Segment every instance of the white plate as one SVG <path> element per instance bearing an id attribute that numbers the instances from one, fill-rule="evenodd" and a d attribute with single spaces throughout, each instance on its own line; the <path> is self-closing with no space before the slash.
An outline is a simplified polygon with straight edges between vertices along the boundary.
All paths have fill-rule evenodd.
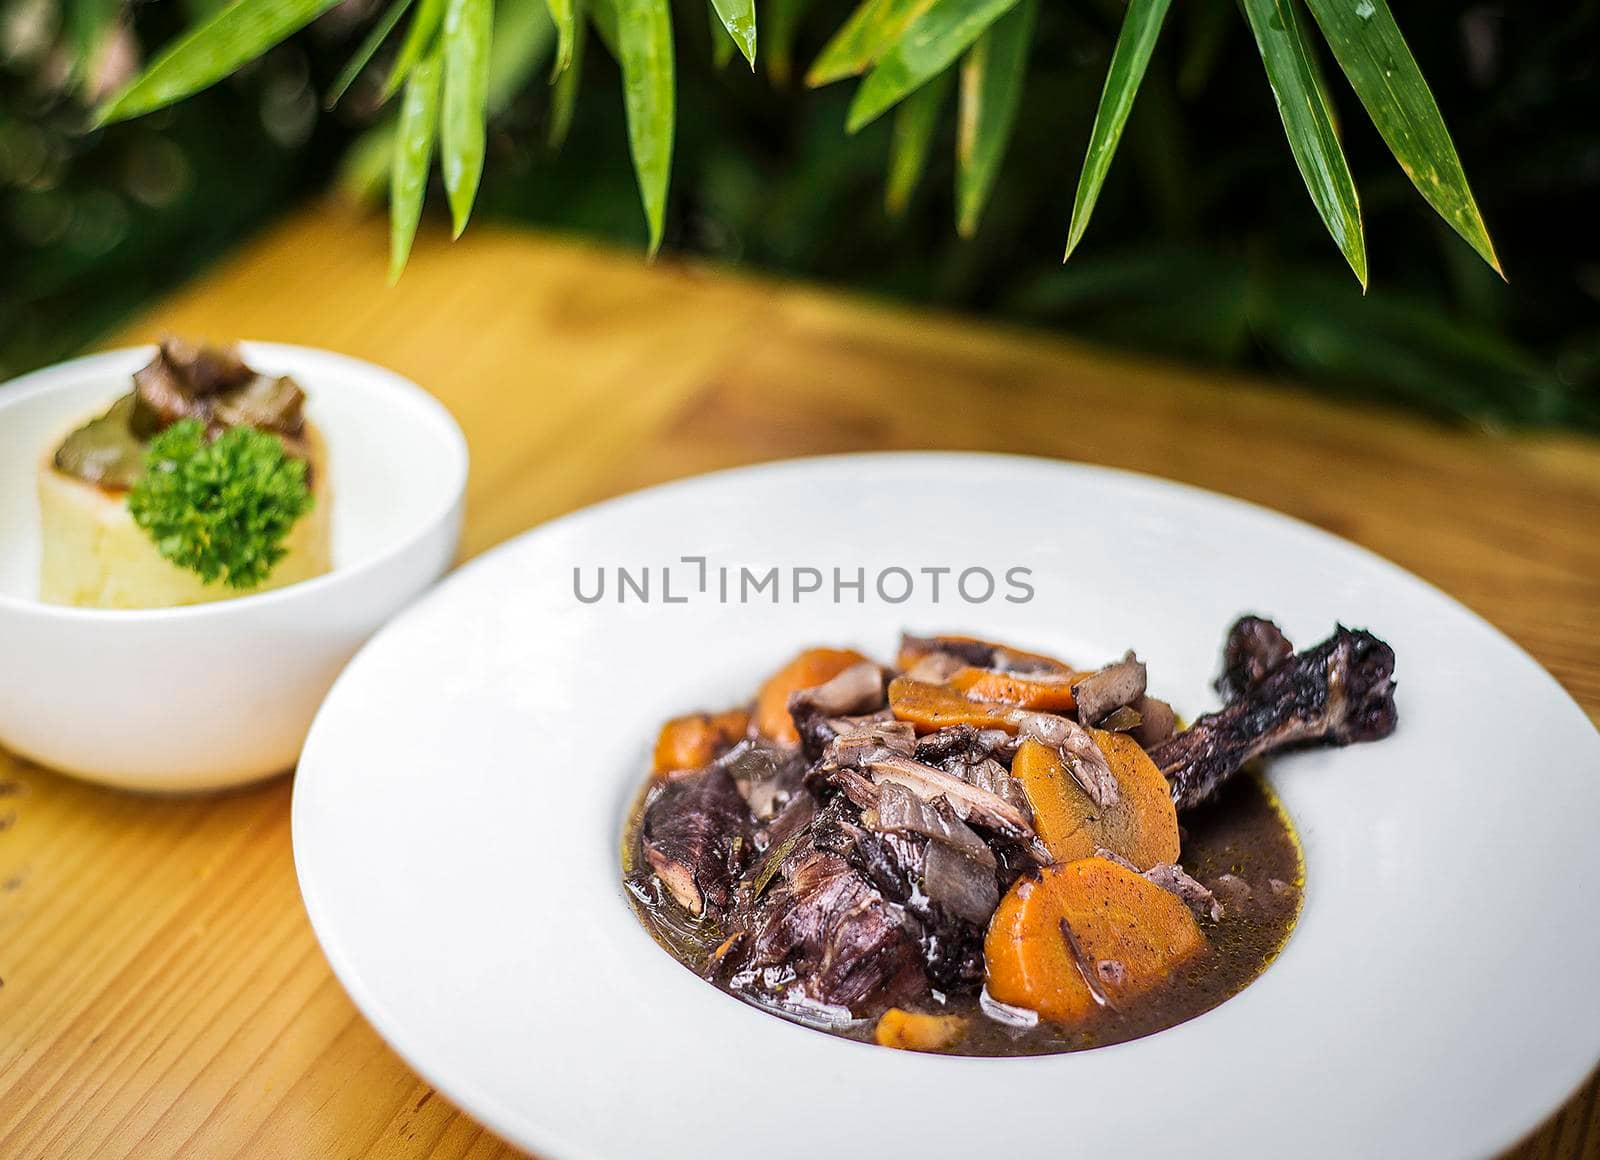
<path id="1" fill-rule="evenodd" d="M 783 463 L 705 477 L 623 498 L 541 527 L 468 566 L 376 637 L 340 678 L 317 719 L 300 764 L 293 814 L 297 867 L 310 917 L 335 972 L 380 1033 L 440 1091 L 510 1140 L 549 1158 L 1066 1156 L 1149 1156 L 1178 1145 L 1188 1156 L 1470 1156 L 1507 1147 L 1562 1101 L 1600 1056 L 1600 900 L 1589 865 L 1600 808 L 1600 736 L 1556 682 L 1498 632 L 1429 586 L 1363 550 L 1263 509 L 1150 478 L 1048 461 L 969 455 L 873 455 Z M 843 1041 L 761 1013 L 707 986 L 657 948 L 632 914 L 618 881 L 618 836 L 659 722 L 669 714 L 741 700 L 763 674 L 804 643 L 839 642 L 888 656 L 901 627 L 975 631 L 1089 663 L 1138 647 L 1157 691 L 1191 714 L 1215 704 L 1208 688 L 1227 624 L 1247 609 L 1276 616 L 1301 647 L 1327 636 L 1336 620 L 1375 630 L 1397 650 L 1401 729 L 1384 743 L 1283 757 L 1271 775 L 1304 840 L 1308 877 L 1303 918 L 1281 958 L 1246 991 L 1198 1019 L 1139 1041 L 1073 1055 L 1023 1059 L 924 1057 Z M 867 569 L 867 599 L 718 603 L 715 570 L 707 594 L 665 605 L 656 573 L 649 602 L 580 604 L 573 569 L 661 567 L 689 555 L 728 565 Z M 948 590 L 885 604 L 870 579 L 891 566 L 1030 567 L 1033 601 L 966 603 Z M 677 563 L 672 595 L 684 596 L 693 572 Z"/>

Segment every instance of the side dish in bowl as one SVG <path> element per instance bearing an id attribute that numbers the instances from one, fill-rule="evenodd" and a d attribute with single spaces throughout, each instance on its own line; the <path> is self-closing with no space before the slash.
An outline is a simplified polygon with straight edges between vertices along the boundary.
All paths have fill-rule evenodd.
<path id="1" fill-rule="evenodd" d="M 447 410 L 417 385 L 382 367 L 326 351 L 251 341 L 231 350 L 169 342 L 93 355 L 41 370 L 0 387 L 0 732 L 0 745 L 41 765 L 112 785 L 160 791 L 205 790 L 235 785 L 291 768 L 317 707 L 343 665 L 373 631 L 443 574 L 456 551 L 468 465 L 465 440 Z"/>
<path id="2" fill-rule="evenodd" d="M 1182 728 L 1172 707 L 1148 692 L 1146 669 L 1133 652 L 1094 671 L 971 636 L 904 637 L 892 669 L 849 649 L 811 648 L 769 677 L 749 706 L 670 720 L 659 733 L 650 774 L 624 836 L 623 875 L 640 917 L 662 947 L 713 984 L 767 1011 L 840 1035 L 898 1048 L 977 1055 L 1027 1055 L 1081 1050 L 1143 1036 L 1200 1015 L 1250 984 L 1280 951 L 1299 913 L 1304 874 L 1297 836 L 1254 763 L 1284 747 L 1380 740 L 1396 728 L 1392 649 L 1369 632 L 1344 629 L 1299 654 L 1273 622 L 1247 615 L 1229 630 L 1217 689 L 1224 705 Z"/>
<path id="3" fill-rule="evenodd" d="M 40 599 L 48 603 L 107 608 L 156 608 L 199 603 L 275 588 L 323 574 L 331 568 L 330 469 L 322 432 L 304 416 L 305 393 L 291 376 L 256 373 L 235 348 L 212 348 L 169 337 L 161 343 L 152 361 L 134 373 L 131 390 L 48 449 L 37 468 L 41 524 Z"/>

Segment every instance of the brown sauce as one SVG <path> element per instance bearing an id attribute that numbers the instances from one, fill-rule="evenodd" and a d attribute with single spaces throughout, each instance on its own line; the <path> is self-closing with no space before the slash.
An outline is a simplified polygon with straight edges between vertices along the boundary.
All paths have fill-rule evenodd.
<path id="1" fill-rule="evenodd" d="M 1258 775 L 1239 775 L 1212 802 L 1182 815 L 1182 863 L 1189 873 L 1214 891 L 1225 910 L 1219 921 L 1201 920 L 1208 950 L 1180 968 L 1161 989 L 1141 997 L 1125 1011 L 1107 1011 L 1090 1027 L 1068 1030 L 1042 1021 L 1024 1027 L 992 1017 L 980 996 L 951 996 L 918 1005 L 920 1011 L 968 1016 L 968 1034 L 951 1053 L 980 1056 L 1016 1056 L 1070 1052 L 1132 1040 L 1172 1027 L 1211 1010 L 1242 990 L 1269 966 L 1289 937 L 1299 913 L 1303 887 L 1303 862 L 1298 838 L 1272 791 Z M 646 793 L 631 812 L 623 843 L 624 878 L 637 915 L 657 942 L 688 968 L 704 976 L 705 965 L 723 932 L 694 918 L 654 884 L 640 845 Z M 850 1039 L 872 1043 L 875 1020 L 822 1023 L 817 1014 L 775 1005 L 756 992 L 741 989 L 735 980 L 712 980 L 720 989 L 764 1011 Z"/>

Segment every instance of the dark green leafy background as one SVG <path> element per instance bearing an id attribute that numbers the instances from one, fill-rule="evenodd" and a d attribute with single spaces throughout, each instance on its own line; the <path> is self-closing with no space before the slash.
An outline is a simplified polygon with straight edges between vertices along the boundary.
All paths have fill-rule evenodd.
<path id="1" fill-rule="evenodd" d="M 1442 416 L 1493 424 L 1567 424 L 1600 430 L 1600 144 L 1600 85 L 1589 48 L 1600 39 L 1600 5 L 1397 4 L 1405 44 L 1435 96 L 1477 200 L 1428 206 L 1435 174 L 1391 155 L 1430 135 L 1432 126 L 1370 116 L 1344 73 L 1364 67 L 1328 52 L 1322 28 L 1346 16 L 1340 0 L 1294 6 L 1358 192 L 1370 288 L 1365 297 L 1307 195 L 1251 31 L 1233 0 L 1186 0 L 1171 7 L 1088 226 L 1069 263 L 1061 264 L 1075 187 L 1125 6 L 1112 0 L 1040 5 L 1015 127 L 970 241 L 957 236 L 957 100 L 946 98 L 899 218 L 885 214 L 885 176 L 897 115 L 884 115 L 852 137 L 843 132 L 856 79 L 810 91 L 799 82 L 854 7 L 834 0 L 757 0 L 758 67 L 713 68 L 713 19 L 705 0 L 674 2 L 677 140 L 661 222 L 663 255 L 694 254 L 1028 322 L 1149 353 L 1293 376 L 1326 389 L 1411 404 Z M 353 141 L 370 154 L 378 91 L 419 0 L 331 117 L 315 115 L 345 63 L 388 7 L 351 0 L 225 82 L 153 116 L 83 136 L 84 101 L 40 81 L 46 63 L 15 53 L 0 60 L 0 377 L 61 356 L 333 178 Z M 616 60 L 592 43 L 579 73 L 552 91 L 553 33 L 509 92 L 489 92 L 490 134 L 475 216 L 592 234 L 642 248 L 646 241 Z M 136 35 L 150 46 L 169 44 L 206 2 L 163 0 L 136 8 Z M 426 210 L 443 221 L 447 209 L 436 167 Z M 569 107 L 572 120 L 559 158 L 545 144 Z M 884 0 L 891 14 L 925 10 L 920 0 Z M 1382 63 L 1406 64 L 1381 37 Z M 1474 249 L 1504 266 L 1505 283 Z"/>

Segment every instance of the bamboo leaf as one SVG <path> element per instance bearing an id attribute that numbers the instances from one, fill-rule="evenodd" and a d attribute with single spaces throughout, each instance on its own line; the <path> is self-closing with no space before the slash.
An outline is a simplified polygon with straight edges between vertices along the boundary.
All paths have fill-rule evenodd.
<path id="1" fill-rule="evenodd" d="M 631 154 L 649 229 L 649 253 L 653 256 L 659 248 L 663 234 L 666 198 L 670 179 L 675 123 L 675 90 L 673 45 L 668 0 L 593 0 L 591 10 L 597 32 L 613 51 L 621 66 Z"/>
<path id="2" fill-rule="evenodd" d="M 708 0 L 707 9 L 710 25 L 710 45 L 713 68 L 719 72 L 731 62 L 736 46 L 731 36 L 726 33 L 722 20 L 712 0 Z"/>
<path id="3" fill-rule="evenodd" d="M 558 76 L 572 66 L 578 27 L 581 22 L 577 10 L 579 0 L 546 0 L 548 12 L 557 34 L 557 49 L 554 70 Z"/>
<path id="4" fill-rule="evenodd" d="M 891 47 L 900 40 L 910 26 L 934 4 L 935 0 L 865 0 L 824 47 L 806 75 L 806 85 L 816 87 L 865 72 Z"/>
<path id="5" fill-rule="evenodd" d="M 339 0 L 239 0 L 189 31 L 163 52 L 134 80 L 100 109 L 94 121 L 97 126 L 138 116 L 166 106 L 206 88 L 257 57 L 335 5 Z"/>
<path id="6" fill-rule="evenodd" d="M 907 206 L 925 170 L 939 114 L 949 90 L 952 74 L 947 71 L 916 91 L 896 109 L 892 127 L 886 194 L 886 210 L 892 216 L 899 216 Z"/>
<path id="7" fill-rule="evenodd" d="M 391 285 L 397 281 L 406 264 L 420 219 L 437 128 L 441 73 L 438 52 L 433 52 L 417 62 L 406 85 L 391 156 L 391 249 L 389 279 Z"/>
<path id="8" fill-rule="evenodd" d="M 1364 289 L 1367 282 L 1366 258 L 1358 197 L 1306 45 L 1290 0 L 1241 0 L 1257 42 L 1295 160 L 1320 215 Z"/>
<path id="9" fill-rule="evenodd" d="M 769 77 L 773 84 L 780 87 L 787 86 L 792 76 L 794 39 L 800 20 L 811 0 L 767 0 L 764 19 L 766 49 L 764 59 Z"/>
<path id="10" fill-rule="evenodd" d="M 490 117 L 498 115 L 526 84 L 555 43 L 556 33 L 545 9 L 540 3 L 526 1 L 502 4 L 499 10 L 491 49 L 488 107 Z M 388 186 L 396 145 L 398 116 L 390 115 L 356 139 L 341 160 L 337 183 L 343 194 L 359 202 L 378 199 Z"/>
<path id="11" fill-rule="evenodd" d="M 997 175 L 1015 125 L 1037 9 L 1037 0 L 1024 0 L 1014 9 L 997 21 L 969 51 L 962 65 L 957 146 L 957 191 L 958 231 L 964 238 L 973 236 Z"/>
<path id="12" fill-rule="evenodd" d="M 607 50 L 620 65 L 621 56 L 618 40 L 618 20 L 617 5 L 621 0 L 589 0 L 588 13 L 594 28 Z"/>
<path id="13" fill-rule="evenodd" d="M 1341 68 L 1404 172 L 1433 208 L 1450 224 L 1497 273 L 1504 275 L 1453 142 L 1435 100 L 1390 11 L 1387 0 L 1308 0 L 1308 5 Z"/>
<path id="14" fill-rule="evenodd" d="M 440 133 L 441 168 L 452 214 L 453 236 L 459 236 L 466 226 L 482 174 L 485 153 L 490 54 L 493 25 L 493 0 L 448 0 L 443 27 L 444 68 Z"/>
<path id="15" fill-rule="evenodd" d="M 395 94 L 406 81 L 412 68 L 430 49 L 445 12 L 446 0 L 421 0 L 410 22 L 382 92 L 382 100 L 387 100 Z"/>
<path id="16" fill-rule="evenodd" d="M 1017 4 L 1018 0 L 937 0 L 880 59 L 857 90 L 847 116 L 847 132 L 855 133 L 957 59 L 992 23 Z"/>
<path id="17" fill-rule="evenodd" d="M 492 118 L 502 112 L 523 89 L 538 70 L 546 55 L 556 48 L 558 34 L 545 6 L 534 0 L 503 0 L 494 11 L 493 33 L 490 45 L 486 102 L 488 118 Z"/>
<path id="18" fill-rule="evenodd" d="M 410 6 L 413 0 L 394 0 L 373 27 L 344 67 L 334 82 L 324 103 L 324 108 L 330 110 L 335 107 L 368 64 Z"/>
<path id="19" fill-rule="evenodd" d="M 755 66 L 757 45 L 757 36 L 755 0 L 711 0 L 712 5 L 723 26 L 753 70 Z"/>
<path id="20" fill-rule="evenodd" d="M 583 61 L 586 48 L 588 23 L 584 16 L 582 0 L 574 0 L 575 10 L 570 59 L 555 80 L 547 142 L 551 150 L 560 150 L 570 131 L 582 74 Z"/>
<path id="21" fill-rule="evenodd" d="M 1087 154 L 1076 192 L 1065 256 L 1069 258 L 1085 231 L 1124 128 L 1139 86 L 1152 54 L 1170 0 L 1131 0 L 1115 47 L 1098 107 Z"/>

